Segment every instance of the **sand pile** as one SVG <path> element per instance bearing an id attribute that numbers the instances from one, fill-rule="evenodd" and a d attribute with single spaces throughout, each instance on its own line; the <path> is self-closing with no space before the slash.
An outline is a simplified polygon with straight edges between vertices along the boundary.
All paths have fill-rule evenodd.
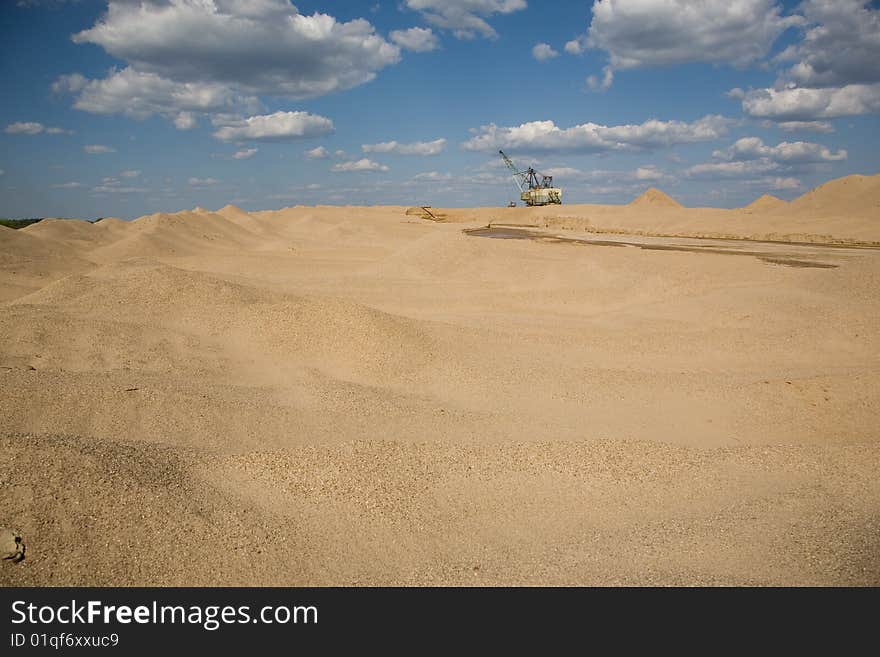
<path id="1" fill-rule="evenodd" d="M 629 204 L 632 206 L 653 206 L 679 208 L 684 207 L 665 193 L 653 187 L 647 190 Z"/>
<path id="2" fill-rule="evenodd" d="M 783 200 L 769 194 L 764 194 L 745 207 L 746 210 L 757 212 L 779 210 L 786 207 L 787 203 Z"/>
<path id="3" fill-rule="evenodd" d="M 131 257 L 149 257 L 197 255 L 206 252 L 229 252 L 255 245 L 257 238 L 247 230 L 219 215 L 207 212 L 181 212 L 172 214 L 162 213 L 144 216 L 131 222 L 122 238 L 90 251 L 89 256 L 98 262 L 112 262 Z"/>
<path id="4" fill-rule="evenodd" d="M 806 193 L 791 203 L 792 211 L 815 215 L 838 216 L 848 214 L 854 214 L 862 216 L 875 217 L 880 213 L 880 174 L 872 176 L 853 175 L 830 181 Z"/>
<path id="5" fill-rule="evenodd" d="M 213 585 L 443 584 L 880 584 L 878 398 L 880 394 L 880 250 L 764 243 L 644 238 L 638 234 L 807 235 L 813 242 L 869 238 L 878 234 L 872 178 L 819 189 L 799 205 L 761 202 L 762 210 L 682 208 L 657 191 L 628 206 L 454 209 L 446 222 L 423 221 L 400 207 L 296 207 L 250 214 L 237 207 L 150 215 L 131 222 L 52 222 L 18 231 L 0 228 L 0 399 L 0 451 L 4 456 L 0 526 L 17 528 L 28 544 L 24 561 L 0 560 L 0 584 Z M 537 226 L 566 221 L 567 237 L 590 237 L 592 244 L 552 239 L 564 230 L 533 228 L 543 239 L 491 239 L 462 231 L 491 221 Z M 604 228 L 630 232 L 624 239 L 577 232 Z M 849 215 L 826 212 L 849 203 Z"/>

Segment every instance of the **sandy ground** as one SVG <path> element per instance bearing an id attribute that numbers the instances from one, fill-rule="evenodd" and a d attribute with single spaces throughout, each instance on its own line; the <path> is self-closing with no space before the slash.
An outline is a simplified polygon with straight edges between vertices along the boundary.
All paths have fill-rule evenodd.
<path id="1" fill-rule="evenodd" d="M 880 581 L 880 249 L 865 247 L 880 241 L 880 177 L 836 180 L 790 204 L 766 198 L 743 210 L 687 209 L 655 191 L 631 205 L 438 211 L 440 223 L 401 208 L 303 207 L 248 214 L 236 208 L 151 215 L 129 222 L 44 221 L 18 231 L 0 229 L 0 526 L 19 529 L 27 548 L 23 562 L 0 562 L 0 585 L 182 585 L 577 584 L 879 585 Z M 474 231 L 492 222 L 518 225 L 502 234 Z"/>

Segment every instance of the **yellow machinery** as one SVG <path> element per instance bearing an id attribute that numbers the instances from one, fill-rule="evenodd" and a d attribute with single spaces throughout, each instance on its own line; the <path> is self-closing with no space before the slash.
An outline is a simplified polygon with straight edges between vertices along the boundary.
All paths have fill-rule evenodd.
<path id="1" fill-rule="evenodd" d="M 520 199 L 528 206 L 539 206 L 562 203 L 562 188 L 554 187 L 552 176 L 540 174 L 531 167 L 523 171 L 519 171 L 515 164 L 503 151 L 499 150 L 501 157 L 513 174 L 514 181 L 520 193 Z"/>

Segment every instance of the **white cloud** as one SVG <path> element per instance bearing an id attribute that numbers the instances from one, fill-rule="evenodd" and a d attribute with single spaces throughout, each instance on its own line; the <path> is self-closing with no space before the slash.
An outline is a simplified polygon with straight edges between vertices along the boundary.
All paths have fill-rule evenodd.
<path id="1" fill-rule="evenodd" d="M 566 44 L 565 51 L 577 55 L 589 47 L 606 51 L 609 57 L 609 65 L 604 78 L 610 84 L 609 71 L 662 66 L 694 62 L 722 63 L 740 67 L 753 63 L 766 55 L 777 38 L 785 29 L 803 22 L 799 16 L 783 16 L 781 6 L 774 0 L 703 0 L 697 3 L 690 0 L 595 0 L 592 9 L 592 19 L 587 34 Z"/>
<path id="2" fill-rule="evenodd" d="M 853 84 L 865 84 L 880 82 L 880 10 L 868 7 L 866 0 L 807 0 L 797 7 L 807 21 L 803 39 L 785 50 L 778 57 L 780 62 L 795 61 L 785 76 L 799 86 L 810 87 L 843 86 Z"/>
<path id="3" fill-rule="evenodd" d="M 220 128 L 214 133 L 215 137 L 223 141 L 272 141 L 279 142 L 331 134 L 334 130 L 332 121 L 328 118 L 299 111 L 293 112 L 286 112 L 280 111 L 267 115 L 259 115 L 240 120 Z"/>
<path id="4" fill-rule="evenodd" d="M 53 183 L 52 188 L 61 189 L 74 189 L 82 187 L 82 183 L 78 182 L 68 182 L 64 183 L 54 184 Z"/>
<path id="5" fill-rule="evenodd" d="M 761 139 L 756 137 L 746 137 L 738 140 L 727 149 L 713 151 L 713 158 L 729 161 L 737 161 L 752 160 L 764 158 L 773 162 L 784 164 L 800 164 L 841 161 L 847 159 L 847 151 L 842 149 L 835 153 L 826 147 L 815 143 L 799 141 L 795 142 L 782 142 L 775 146 L 765 145 Z"/>
<path id="6" fill-rule="evenodd" d="M 389 170 L 389 167 L 380 164 L 367 158 L 363 158 L 356 161 L 349 161 L 337 164 L 332 167 L 330 171 L 337 172 L 385 172 Z"/>
<path id="7" fill-rule="evenodd" d="M 220 181 L 211 177 L 201 178 L 196 177 L 192 177 L 188 179 L 188 184 L 192 187 L 205 187 L 214 186 L 220 183 Z"/>
<path id="8" fill-rule="evenodd" d="M 362 145 L 362 150 L 366 153 L 392 153 L 400 155 L 410 155 L 429 156 L 438 154 L 445 149 L 447 141 L 444 137 L 428 142 L 417 142 L 404 144 L 393 141 L 374 144 L 366 144 Z"/>
<path id="9" fill-rule="evenodd" d="M 564 49 L 566 53 L 574 55 L 582 54 L 588 47 L 587 41 L 586 37 L 579 37 L 579 38 L 566 42 Z"/>
<path id="10" fill-rule="evenodd" d="M 801 188 L 802 184 L 799 179 L 791 177 L 777 177 L 766 179 L 761 182 L 766 182 L 773 190 L 793 190 Z"/>
<path id="11" fill-rule="evenodd" d="M 646 165 L 639 167 L 635 170 L 634 175 L 637 180 L 648 181 L 658 181 L 667 178 L 667 175 L 655 165 Z"/>
<path id="12" fill-rule="evenodd" d="M 542 62 L 559 56 L 558 51 L 554 50 L 549 44 L 543 43 L 537 43 L 532 49 L 532 54 L 535 59 Z"/>
<path id="13" fill-rule="evenodd" d="M 405 50 L 416 52 L 427 52 L 435 50 L 439 47 L 439 40 L 430 28 L 415 27 L 405 30 L 395 30 L 391 32 L 389 36 L 392 42 Z"/>
<path id="14" fill-rule="evenodd" d="M 210 82 L 177 82 L 163 78 L 152 72 L 141 72 L 128 67 L 121 70 L 112 69 L 106 78 L 98 80 L 88 80 L 79 75 L 63 76 L 55 81 L 53 88 L 56 92 L 67 91 L 78 94 L 73 107 L 87 112 L 99 114 L 123 114 L 136 119 L 144 119 L 158 113 L 173 121 L 177 128 L 183 130 L 190 129 L 196 125 L 195 113 L 209 113 L 232 112 L 241 109 L 253 109 L 259 107 L 257 99 L 236 94 L 226 85 Z"/>
<path id="15" fill-rule="evenodd" d="M 594 75 L 590 75 L 586 79 L 587 84 L 590 89 L 594 91 L 605 91 L 612 85 L 614 78 L 614 71 L 609 65 L 603 68 L 603 74 L 601 79 Z"/>
<path id="16" fill-rule="evenodd" d="M 765 159 L 757 160 L 705 163 L 692 166 L 685 170 L 685 175 L 690 178 L 714 179 L 719 178 L 746 178 L 764 174 L 779 168 L 778 164 Z"/>
<path id="17" fill-rule="evenodd" d="M 588 123 L 564 129 L 557 127 L 553 121 L 535 121 L 512 127 L 501 127 L 491 124 L 471 131 L 475 135 L 461 146 L 466 150 L 490 152 L 500 149 L 523 149 L 536 152 L 567 152 L 592 153 L 614 151 L 631 151 L 657 149 L 678 144 L 713 140 L 725 135 L 731 120 L 717 115 L 708 115 L 694 122 L 649 120 L 641 124 L 613 126 Z"/>
<path id="18" fill-rule="evenodd" d="M 116 152 L 115 148 L 104 145 L 96 144 L 91 144 L 83 147 L 84 152 L 91 154 L 103 154 Z"/>
<path id="19" fill-rule="evenodd" d="M 784 71 L 774 87 L 747 91 L 733 90 L 729 95 L 742 98 L 743 111 L 752 116 L 792 124 L 814 122 L 818 119 L 827 119 L 880 112 L 880 37 L 880 11 L 863 0 L 806 0 L 797 7 L 804 31 L 802 39 L 785 49 L 775 60 L 781 64 L 792 64 Z"/>
<path id="20" fill-rule="evenodd" d="M 233 159 L 240 160 L 249 159 L 257 153 L 259 149 L 255 148 L 249 148 L 240 150 L 233 154 Z"/>
<path id="21" fill-rule="evenodd" d="M 179 130 L 183 131 L 193 129 L 197 124 L 197 118 L 193 112 L 186 111 L 180 112 L 173 118 L 173 125 Z"/>
<path id="22" fill-rule="evenodd" d="M 73 35 L 74 42 L 96 44 L 141 74 L 152 73 L 164 80 L 197 85 L 219 85 L 238 94 L 265 94 L 295 98 L 314 97 L 360 85 L 373 79 L 378 71 L 400 61 L 400 49 L 377 34 L 370 22 L 360 19 L 340 23 L 332 16 L 316 12 L 310 16 L 303 15 L 287 0 L 261 0 L 255 3 L 236 0 L 142 0 L 138 2 L 111 2 L 104 16 L 93 27 Z"/>
<path id="23" fill-rule="evenodd" d="M 497 33 L 485 19 L 496 14 L 507 14 L 527 8 L 526 0 L 405 0 L 405 6 L 413 10 L 419 11 L 429 23 L 440 28 L 453 30 L 454 35 L 458 38 L 473 38 L 478 35 L 489 38 L 497 38 Z"/>
<path id="24" fill-rule="evenodd" d="M 140 187 L 124 187 L 120 181 L 113 177 L 104 177 L 101 185 L 95 187 L 92 191 L 97 194 L 119 194 L 142 193 L 148 192 L 148 189 Z"/>
<path id="25" fill-rule="evenodd" d="M 743 111 L 753 117 L 784 121 L 809 121 L 872 113 L 880 111 L 880 83 L 867 85 L 863 84 L 855 84 L 838 87 L 817 88 L 787 87 L 780 89 L 773 88 L 753 90 L 744 93 L 742 104 Z"/>
<path id="26" fill-rule="evenodd" d="M 34 135 L 39 134 L 44 131 L 44 127 L 41 123 L 35 122 L 18 122 L 7 125 L 4 131 L 9 134 L 21 134 Z"/>
<path id="27" fill-rule="evenodd" d="M 448 182 L 455 177 L 449 173 L 443 173 L 435 171 L 431 171 L 418 174 L 413 176 L 413 180 L 433 182 Z"/>
<path id="28" fill-rule="evenodd" d="M 100 185 L 93 188 L 93 192 L 99 194 L 122 194 L 141 193 L 145 193 L 150 190 L 146 188 L 134 187 L 125 187 L 113 185 Z"/>
<path id="29" fill-rule="evenodd" d="M 48 127 L 41 123 L 37 122 L 16 122 L 7 125 L 3 132 L 10 134 L 18 134 L 35 135 L 43 133 L 50 134 L 72 134 L 72 132 L 58 127 Z"/>
<path id="30" fill-rule="evenodd" d="M 318 146 L 318 147 L 305 151 L 306 159 L 324 159 L 329 158 L 330 154 L 327 149 L 323 146 Z"/>
<path id="31" fill-rule="evenodd" d="M 120 173 L 120 176 L 126 178 L 138 178 L 141 174 L 141 170 L 125 170 Z"/>
<path id="32" fill-rule="evenodd" d="M 833 133 L 835 130 L 830 122 L 822 121 L 783 121 L 776 123 L 769 121 L 762 122 L 763 127 L 777 127 L 787 132 L 800 132 L 804 131 L 822 133 Z"/>
<path id="33" fill-rule="evenodd" d="M 5 170 L 1 169 L 0 170 L 0 176 L 5 175 Z"/>
<path id="34" fill-rule="evenodd" d="M 553 167 L 543 170 L 542 173 L 554 177 L 573 178 L 577 177 L 578 178 L 583 177 L 586 173 L 576 168 L 563 166 L 561 167 Z"/>

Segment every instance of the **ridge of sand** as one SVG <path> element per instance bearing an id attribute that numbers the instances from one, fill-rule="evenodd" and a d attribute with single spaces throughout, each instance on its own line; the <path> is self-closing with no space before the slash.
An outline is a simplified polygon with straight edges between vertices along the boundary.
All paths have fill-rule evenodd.
<path id="1" fill-rule="evenodd" d="M 835 240 L 878 237 L 880 222 L 870 203 L 870 181 L 859 181 L 861 211 L 835 215 L 805 207 L 760 213 L 654 205 L 455 209 L 446 224 L 406 216 L 406 207 L 304 207 L 240 214 L 228 207 L 216 212 L 156 213 L 130 222 L 50 224 L 42 230 L 0 231 L 0 454 L 4 455 L 0 525 L 20 529 L 29 551 L 21 564 L 0 563 L 0 585 L 695 585 L 879 585 L 880 426 L 880 250 L 753 243 L 726 243 L 727 255 L 703 241 L 687 251 L 662 249 L 682 240 L 650 240 L 658 249 L 628 248 L 641 240 L 594 239 L 595 244 L 475 237 L 461 230 L 497 221 L 537 226 L 559 220 L 571 229 L 762 235 L 803 233 Z M 113 241 L 95 247 L 90 239 L 111 232 Z M 832 268 L 800 266 L 820 260 Z"/>
<path id="2" fill-rule="evenodd" d="M 642 206 L 646 205 L 655 206 L 679 208 L 683 207 L 682 205 L 665 193 L 653 187 L 652 186 L 635 199 L 628 204 L 631 206 Z"/>
<path id="3" fill-rule="evenodd" d="M 111 221 L 95 223 L 74 219 L 44 219 L 39 222 L 21 229 L 31 235 L 61 244 L 79 255 L 86 255 L 89 250 L 108 244 L 122 238 L 125 231 L 125 222 L 115 223 Z"/>
<path id="4" fill-rule="evenodd" d="M 787 202 L 771 194 L 764 194 L 750 203 L 744 209 L 756 211 L 771 210 L 777 210 L 787 206 Z"/>
<path id="5" fill-rule="evenodd" d="M 152 257 L 197 255 L 204 252 L 233 251 L 256 246 L 259 241 L 258 237 L 241 226 L 215 213 L 185 211 L 176 213 L 157 213 L 140 217 L 129 223 L 122 238 L 91 251 L 89 256 L 100 262 L 105 263 L 132 257 Z"/>
<path id="6" fill-rule="evenodd" d="M 852 213 L 864 216 L 876 216 L 880 211 L 880 174 L 870 176 L 862 175 L 853 175 L 829 181 L 807 192 L 790 203 L 791 211 L 835 216 Z"/>

